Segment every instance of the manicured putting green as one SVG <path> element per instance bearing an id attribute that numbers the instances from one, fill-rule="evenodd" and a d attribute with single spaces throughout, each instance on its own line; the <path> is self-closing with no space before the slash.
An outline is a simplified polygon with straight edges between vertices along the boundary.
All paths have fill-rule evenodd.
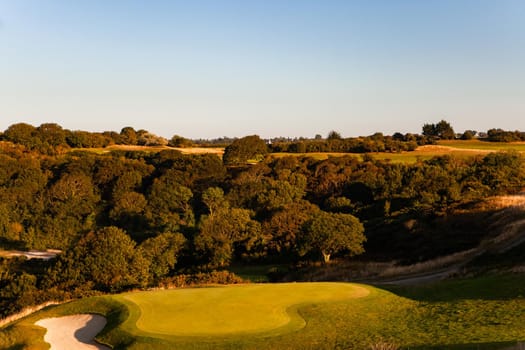
<path id="1" fill-rule="evenodd" d="M 305 322 L 296 311 L 298 305 L 331 302 L 364 297 L 369 294 L 369 290 L 363 286 L 345 283 L 285 283 L 283 284 L 260 284 L 205 288 L 186 289 L 131 293 L 123 295 L 124 299 L 136 305 L 140 310 L 135 326 L 140 330 L 147 333 L 181 336 L 224 336 L 247 333 L 272 332 L 278 330 L 286 332 L 304 328 Z"/>

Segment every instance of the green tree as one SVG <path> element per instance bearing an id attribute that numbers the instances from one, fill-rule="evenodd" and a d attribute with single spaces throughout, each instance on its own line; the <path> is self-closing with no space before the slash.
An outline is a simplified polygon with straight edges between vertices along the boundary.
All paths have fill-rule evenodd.
<path id="1" fill-rule="evenodd" d="M 150 146 L 164 146 L 168 145 L 168 140 L 164 138 L 144 130 L 139 130 L 137 133 L 137 144 L 139 145 Z"/>
<path id="2" fill-rule="evenodd" d="M 452 127 L 447 121 L 443 120 L 442 120 L 436 125 L 436 129 L 438 136 L 442 139 L 454 139 L 455 137 L 455 133 Z"/>
<path id="3" fill-rule="evenodd" d="M 59 125 L 55 123 L 45 123 L 40 125 L 37 129 L 37 131 L 42 142 L 51 146 L 54 147 L 66 145 L 66 131 Z"/>
<path id="4" fill-rule="evenodd" d="M 430 124 L 426 123 L 428 124 L 424 124 L 422 128 L 422 134 L 426 136 L 432 137 L 436 137 L 437 135 L 437 133 L 435 124 Z"/>
<path id="5" fill-rule="evenodd" d="M 487 186 L 491 189 L 492 194 L 512 193 L 521 190 L 525 181 L 525 158 L 519 153 L 515 151 L 510 151 L 506 152 L 496 152 L 487 154 L 482 160 L 481 164 L 476 168 L 476 177 L 482 180 L 483 184 Z"/>
<path id="6" fill-rule="evenodd" d="M 74 235 L 94 229 L 95 225 L 95 218 L 97 205 L 100 200 L 100 196 L 96 193 L 97 189 L 94 185 L 90 177 L 81 173 L 68 173 L 66 172 L 50 187 L 47 193 L 46 210 L 48 217 L 44 226 L 49 230 L 43 234 L 50 235 L 54 235 L 56 239 L 53 245 L 55 247 L 65 248 L 75 239 Z M 40 227 L 36 226 L 37 231 L 40 231 Z"/>
<path id="7" fill-rule="evenodd" d="M 248 254 L 255 249 L 260 238 L 260 223 L 251 219 L 251 214 L 250 210 L 234 208 L 220 210 L 209 216 L 203 216 L 199 224 L 199 233 L 195 238 L 194 244 L 197 251 L 206 262 L 206 265 L 211 268 L 227 266 L 235 256 L 239 257 Z"/>
<path id="8" fill-rule="evenodd" d="M 477 133 L 476 131 L 472 130 L 465 130 L 461 137 L 462 140 L 470 140 L 474 138 Z"/>
<path id="9" fill-rule="evenodd" d="M 305 222 L 309 220 L 320 209 L 306 200 L 300 200 L 286 206 L 272 215 L 270 219 L 264 222 L 262 227 L 263 233 L 267 241 L 267 249 L 269 255 L 279 255 L 286 259 L 289 259 L 297 256 L 298 248 L 298 239 L 301 235 L 302 228 Z"/>
<path id="10" fill-rule="evenodd" d="M 229 209 L 229 204 L 224 196 L 224 192 L 221 188 L 217 187 L 211 187 L 206 189 L 202 195 L 202 200 L 208 209 L 210 214 L 210 216 L 219 211 L 225 209 Z"/>
<path id="11" fill-rule="evenodd" d="M 264 190 L 259 193 L 257 197 L 257 201 L 260 209 L 264 209 L 271 211 L 280 209 L 303 198 L 305 194 L 306 184 L 306 177 L 301 174 L 295 174 L 288 171 L 282 171 L 288 174 L 282 176 L 281 179 L 276 180 L 270 179 L 265 179 L 264 184 Z"/>
<path id="12" fill-rule="evenodd" d="M 16 241 L 20 238 L 11 230 L 11 219 L 12 214 L 10 209 L 4 201 L 0 205 L 0 239 L 4 239 Z"/>
<path id="13" fill-rule="evenodd" d="M 192 227 L 194 224 L 194 214 L 190 202 L 193 195 L 191 190 L 177 182 L 168 172 L 164 175 L 154 180 L 148 194 L 148 204 L 146 214 L 155 230 L 159 232 L 177 232 L 183 227 Z"/>
<path id="14" fill-rule="evenodd" d="M 438 124 L 424 124 L 422 129 L 423 135 L 433 137 L 437 137 L 443 139 L 455 139 L 455 133 L 451 125 L 445 120 L 441 120 Z"/>
<path id="15" fill-rule="evenodd" d="M 128 231 L 135 238 L 146 229 L 147 222 L 144 217 L 144 213 L 147 206 L 147 201 L 143 194 L 136 192 L 130 191 L 122 194 L 115 198 L 113 206 L 110 210 L 109 213 L 110 218 L 120 227 Z"/>
<path id="16" fill-rule="evenodd" d="M 138 142 L 138 138 L 137 133 L 133 127 L 127 127 L 121 128 L 120 136 L 120 140 L 122 144 L 131 145 L 137 145 Z"/>
<path id="17" fill-rule="evenodd" d="M 142 251 L 144 256 L 150 263 L 150 276 L 152 279 L 154 284 L 164 277 L 168 275 L 175 266 L 177 262 L 178 257 L 186 242 L 186 240 L 182 234 L 178 233 L 164 233 L 148 239 L 141 243 L 140 248 Z"/>
<path id="18" fill-rule="evenodd" d="M 331 255 L 338 252 L 346 251 L 348 255 L 354 255 L 364 253 L 363 244 L 365 239 L 363 226 L 356 217 L 349 214 L 331 213 L 320 211 L 304 224 L 303 229 L 303 234 L 299 238 L 300 254 L 304 255 L 310 252 L 316 252 L 322 255 L 324 262 L 329 262 Z"/>
<path id="19" fill-rule="evenodd" d="M 5 130 L 3 135 L 5 139 L 14 143 L 18 143 L 28 147 L 32 149 L 40 144 L 40 141 L 37 136 L 37 129 L 33 126 L 29 124 L 25 123 L 18 123 L 10 126 Z"/>
<path id="20" fill-rule="evenodd" d="M 347 198 L 343 196 L 339 196 L 341 197 L 329 197 L 325 202 L 325 204 L 327 211 L 334 212 L 349 213 L 354 210 L 354 206 L 350 199 Z"/>
<path id="21" fill-rule="evenodd" d="M 178 135 L 174 135 L 169 141 L 168 145 L 172 147 L 176 147 L 181 148 L 191 147 L 193 144 L 193 142 L 192 141 L 188 139 Z"/>
<path id="22" fill-rule="evenodd" d="M 269 150 L 264 140 L 255 134 L 251 136 L 247 136 L 236 140 L 233 143 L 226 147 L 223 157 L 224 164 L 229 165 L 236 165 L 245 164 L 249 160 L 254 160 L 258 161 L 262 160 Z"/>
<path id="23" fill-rule="evenodd" d="M 328 133 L 327 140 L 341 140 L 342 138 L 341 134 L 338 132 L 334 130 L 333 130 Z"/>
<path id="24" fill-rule="evenodd" d="M 116 292 L 135 287 L 145 286 L 148 279 L 149 262 L 143 255 L 141 250 L 136 248 L 136 243 L 123 231 L 116 227 L 104 227 L 83 237 L 73 249 L 59 256 L 55 265 L 48 273 L 48 281 L 51 285 L 56 284 L 68 290 L 73 290 L 79 288 L 87 288 L 91 286 L 95 289 L 107 292 Z"/>

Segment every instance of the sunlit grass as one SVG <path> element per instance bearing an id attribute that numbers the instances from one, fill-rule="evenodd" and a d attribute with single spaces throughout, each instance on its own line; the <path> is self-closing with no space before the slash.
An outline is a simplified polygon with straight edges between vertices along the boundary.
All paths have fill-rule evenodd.
<path id="1" fill-rule="evenodd" d="M 141 333 L 149 335 L 156 334 L 182 336 L 223 336 L 254 333 L 280 334 L 304 328 L 305 322 L 295 311 L 293 307 L 297 305 L 340 301 L 350 299 L 365 297 L 370 293 L 366 287 L 344 283 L 286 283 L 284 284 L 258 284 L 223 287 L 168 290 L 143 293 L 144 292 L 126 294 L 120 297 L 133 303 L 139 310 L 137 320 L 132 318 L 124 326 L 134 329 L 135 325 Z"/>
<path id="2" fill-rule="evenodd" d="M 194 147 L 180 148 L 165 146 L 149 146 L 127 145 L 112 145 L 107 147 L 91 148 L 72 148 L 69 152 L 81 151 L 93 153 L 98 154 L 105 154 L 109 153 L 113 151 L 127 151 L 129 152 L 138 151 L 150 153 L 156 153 L 165 150 L 174 150 L 179 151 L 184 154 L 206 154 L 210 153 L 220 156 L 224 153 L 224 147 Z"/>
<path id="3" fill-rule="evenodd" d="M 504 143 L 496 142 L 489 142 L 477 140 L 445 140 L 438 141 L 437 145 L 430 145 L 419 147 L 415 151 L 392 152 L 375 152 L 367 153 L 366 155 L 374 159 L 379 160 L 389 161 L 393 163 L 414 163 L 431 159 L 437 156 L 449 155 L 461 158 L 465 158 L 485 155 L 490 152 L 497 151 L 504 151 L 513 150 L 525 152 L 525 142 Z M 362 153 L 321 152 L 303 153 L 289 153 L 281 152 L 271 154 L 272 157 L 283 157 L 287 156 L 310 157 L 319 160 L 324 160 L 333 157 L 351 156 L 362 160 L 365 155 Z"/>
<path id="4" fill-rule="evenodd" d="M 438 145 L 464 149 L 489 150 L 497 151 L 512 150 L 521 151 L 525 151 L 525 142 L 512 142 L 508 143 L 500 142 L 492 142 L 477 140 L 441 140 L 443 141 L 438 141 Z"/>
<path id="5" fill-rule="evenodd" d="M 369 286 L 346 284 L 329 284 L 334 290 L 327 292 L 323 283 L 309 284 L 303 283 L 249 285 L 147 292 L 84 299 L 38 312 L 0 332 L 0 348 L 18 348 L 45 349 L 43 330 L 33 325 L 38 319 L 77 313 L 98 313 L 108 317 L 108 325 L 99 338 L 105 343 L 112 344 L 121 349 L 298 349 L 369 349 L 371 345 L 380 343 L 395 344 L 401 349 L 500 349 L 505 342 L 525 340 L 524 322 L 525 314 L 525 284 L 523 276 L 502 276 L 453 281 L 419 287 L 389 288 L 390 291 Z M 370 294 L 358 298 L 352 297 L 356 287 L 365 288 Z M 215 326 L 211 320 L 223 317 L 225 325 Z M 170 333 L 157 336 L 156 332 Z"/>

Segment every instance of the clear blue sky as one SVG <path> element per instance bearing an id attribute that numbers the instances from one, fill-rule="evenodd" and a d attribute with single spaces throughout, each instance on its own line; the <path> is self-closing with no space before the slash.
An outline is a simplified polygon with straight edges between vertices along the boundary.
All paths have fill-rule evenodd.
<path id="1" fill-rule="evenodd" d="M 22 120 L 36 126 L 44 122 L 56 122 L 66 128 L 99 131 L 131 126 L 168 137 L 177 134 L 192 138 L 248 135 L 254 133 L 264 136 L 312 136 L 337 130 L 344 136 L 368 135 L 374 132 L 421 132 L 422 124 L 446 119 L 458 131 L 469 129 L 484 131 L 495 126 L 510 130 L 525 129 L 525 0 L 190 0 L 0 0 L 0 131 Z"/>

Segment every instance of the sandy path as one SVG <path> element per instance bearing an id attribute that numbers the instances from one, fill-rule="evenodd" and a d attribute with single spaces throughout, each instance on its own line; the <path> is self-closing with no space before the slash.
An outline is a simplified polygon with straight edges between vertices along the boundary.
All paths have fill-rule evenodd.
<path id="1" fill-rule="evenodd" d="M 8 257 L 24 256 L 28 259 L 36 259 L 49 260 L 54 258 L 63 251 L 60 250 L 49 249 L 44 251 L 38 250 L 22 251 L 14 250 L 6 251 L 0 250 L 0 256 L 10 258 Z"/>
<path id="2" fill-rule="evenodd" d="M 111 348 L 97 343 L 92 339 L 106 326 L 106 320 L 103 316 L 91 314 L 81 314 L 54 318 L 42 319 L 35 323 L 37 325 L 47 329 L 44 339 L 47 343 L 51 344 L 51 350 L 65 350 L 69 349 L 82 350 L 106 350 Z"/>

